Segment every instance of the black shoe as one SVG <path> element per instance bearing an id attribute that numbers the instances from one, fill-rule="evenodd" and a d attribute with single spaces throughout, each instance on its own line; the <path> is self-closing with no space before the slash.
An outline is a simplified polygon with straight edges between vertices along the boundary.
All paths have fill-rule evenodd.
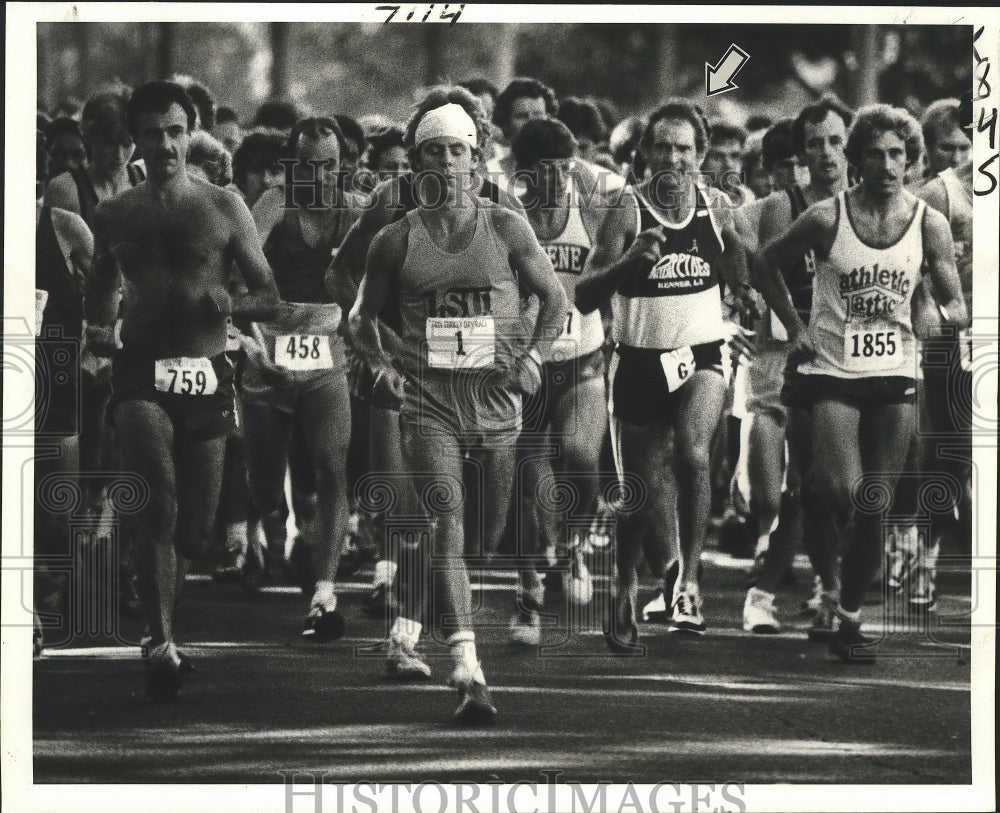
<path id="1" fill-rule="evenodd" d="M 611 597 L 609 604 L 609 615 L 604 622 L 603 633 L 606 645 L 613 654 L 623 656 L 638 656 L 644 654 L 644 647 L 638 645 L 638 630 L 633 609 L 629 600 L 625 598 L 619 611 L 619 601 L 617 597 Z"/>
<path id="2" fill-rule="evenodd" d="M 399 610 L 397 601 L 389 584 L 380 584 L 371 591 L 361 604 L 361 611 L 366 617 L 377 619 L 385 619 L 391 624 L 398 615 Z"/>
<path id="3" fill-rule="evenodd" d="M 472 680 L 467 682 L 453 682 L 460 694 L 461 699 L 459 705 L 454 713 L 454 720 L 458 725 L 473 726 L 489 725 L 495 722 L 498 711 L 492 703 L 489 691 L 485 684 Z"/>
<path id="4" fill-rule="evenodd" d="M 148 697 L 154 703 L 167 703 L 176 701 L 186 676 L 191 674 L 194 670 L 189 659 L 179 654 L 176 662 L 167 655 L 165 644 L 153 649 L 148 655 L 148 667 L 145 690 Z"/>
<path id="5" fill-rule="evenodd" d="M 870 665 L 875 663 L 875 653 L 873 647 L 873 641 L 863 636 L 860 630 L 860 624 L 841 618 L 838 630 L 833 635 L 830 641 L 829 651 L 838 656 L 844 663 Z"/>
<path id="6" fill-rule="evenodd" d="M 318 643 L 326 643 L 340 639 L 344 635 L 346 626 L 343 614 L 336 608 L 328 610 L 320 606 L 315 606 L 310 611 L 306 619 L 302 634 L 303 638 Z"/>

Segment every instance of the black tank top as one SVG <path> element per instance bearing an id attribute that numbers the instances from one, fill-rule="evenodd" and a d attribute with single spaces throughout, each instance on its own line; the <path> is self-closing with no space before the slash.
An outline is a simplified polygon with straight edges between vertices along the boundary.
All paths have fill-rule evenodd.
<path id="1" fill-rule="evenodd" d="M 798 258 L 789 266 L 783 270 L 786 283 L 793 304 L 804 323 L 808 325 L 812 302 L 813 284 L 816 268 L 815 253 L 811 249 L 808 253 Z M 800 186 L 796 184 L 787 190 L 791 209 L 791 216 L 793 221 L 808 208 L 808 203 Z"/>
<path id="2" fill-rule="evenodd" d="M 315 247 L 308 245 L 302 235 L 301 224 L 297 210 L 286 210 L 281 219 L 273 228 L 263 246 L 263 252 L 273 272 L 280 297 L 283 301 L 302 303 L 329 303 L 333 301 L 325 286 L 324 277 L 335 251 L 340 245 L 351 223 L 343 211 L 338 213 L 335 228 L 323 237 Z"/>
<path id="3" fill-rule="evenodd" d="M 96 191 L 85 169 L 81 168 L 72 168 L 68 170 L 76 185 L 81 216 L 89 227 L 93 228 L 93 216 L 99 202 Z M 141 166 L 130 162 L 126 167 L 131 185 L 134 187 L 145 180 L 145 174 Z"/>
<path id="4" fill-rule="evenodd" d="M 44 206 L 41 211 L 36 233 L 36 261 L 35 288 L 49 292 L 42 319 L 43 333 L 45 327 L 59 327 L 64 338 L 81 338 L 83 314 L 83 280 L 67 264 L 56 235 L 51 206 Z"/>

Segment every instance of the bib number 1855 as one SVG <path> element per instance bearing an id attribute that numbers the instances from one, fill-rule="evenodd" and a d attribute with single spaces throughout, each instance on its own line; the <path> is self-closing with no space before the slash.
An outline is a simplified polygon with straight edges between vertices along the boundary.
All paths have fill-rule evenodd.
<path id="1" fill-rule="evenodd" d="M 866 358 L 892 356 L 896 353 L 897 345 L 895 339 L 895 331 L 854 334 L 850 337 L 852 342 L 851 358 Z"/>

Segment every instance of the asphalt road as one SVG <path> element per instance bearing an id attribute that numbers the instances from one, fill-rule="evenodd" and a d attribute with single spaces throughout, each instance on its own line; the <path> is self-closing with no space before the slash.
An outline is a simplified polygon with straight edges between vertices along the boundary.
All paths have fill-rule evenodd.
<path id="1" fill-rule="evenodd" d="M 639 625 L 646 656 L 626 659 L 609 656 L 599 631 L 607 581 L 599 579 L 591 607 L 572 610 L 560 593 L 546 600 L 552 616 L 541 649 L 515 648 L 505 640 L 513 599 L 513 573 L 494 570 L 481 577 L 478 649 L 499 715 L 495 727 L 457 730 L 450 722 L 458 694 L 444 684 L 452 665 L 443 645 L 428 639 L 424 647 L 435 674 L 426 684 L 399 684 L 384 677 L 383 624 L 357 612 L 365 588 L 363 572 L 340 595 L 349 624 L 346 637 L 332 644 L 308 644 L 299 635 L 308 599 L 289 585 L 248 596 L 238 586 L 214 584 L 205 574 L 190 576 L 176 625 L 178 640 L 197 668 L 175 704 L 152 706 L 143 693 L 144 669 L 137 645 L 142 626 L 137 619 L 122 618 L 115 637 L 87 636 L 50 649 L 33 665 L 34 775 L 37 783 L 272 783 L 292 771 L 323 771 L 328 781 L 540 781 L 539 771 L 562 771 L 562 780 L 587 782 L 732 781 L 750 783 L 964 784 L 971 781 L 969 628 L 960 621 L 971 607 L 969 584 L 942 576 L 939 614 L 928 623 L 912 623 L 872 602 L 866 609 L 866 632 L 882 638 L 875 666 L 847 666 L 805 637 L 809 620 L 797 614 L 810 582 L 803 562 L 797 562 L 797 583 L 777 596 L 784 630 L 776 636 L 753 636 L 740 629 L 746 562 L 706 553 L 703 593 L 709 632 L 702 638 L 679 637 L 657 623 Z"/>

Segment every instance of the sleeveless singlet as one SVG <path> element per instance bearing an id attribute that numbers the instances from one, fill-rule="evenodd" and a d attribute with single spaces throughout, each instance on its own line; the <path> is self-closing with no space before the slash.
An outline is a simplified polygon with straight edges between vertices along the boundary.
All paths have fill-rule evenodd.
<path id="1" fill-rule="evenodd" d="M 266 352 L 274 362 L 288 371 L 293 381 L 308 382 L 344 367 L 343 341 L 337 333 L 342 317 L 341 310 L 327 291 L 324 282 L 325 272 L 353 222 L 346 209 L 338 212 L 334 229 L 322 237 L 316 246 L 310 246 L 304 239 L 298 210 L 287 210 L 265 240 L 263 253 L 273 271 L 280 298 L 286 305 L 275 320 L 257 323 L 265 342 Z"/>
<path id="2" fill-rule="evenodd" d="M 406 213 L 409 229 L 407 253 L 398 278 L 398 301 L 402 322 L 401 339 L 412 346 L 419 346 L 424 369 L 416 372 L 424 374 L 462 372 L 482 374 L 484 370 L 509 367 L 514 361 L 514 345 L 523 341 L 524 333 L 517 282 L 509 264 L 506 247 L 495 232 L 490 214 L 491 204 L 478 205 L 474 236 L 466 249 L 457 253 L 445 252 L 435 244 L 423 222 L 420 209 Z"/>
<path id="3" fill-rule="evenodd" d="M 35 275 L 36 289 L 47 292 L 47 298 L 41 321 L 41 327 L 59 327 L 62 338 L 80 339 L 82 335 L 83 309 L 83 276 L 68 266 L 57 237 L 51 207 L 45 205 L 41 210 L 36 232 L 36 264 Z"/>
<path id="4" fill-rule="evenodd" d="M 563 361 L 585 355 L 601 347 L 604 341 L 604 333 L 600 311 L 594 311 L 585 315 L 580 313 L 573 304 L 576 286 L 583 271 L 593 243 L 584 223 L 579 206 L 579 197 L 571 184 L 568 191 L 570 199 L 568 216 L 565 226 L 559 235 L 549 240 L 538 239 L 540 244 L 547 254 L 568 297 L 569 307 L 561 335 L 553 345 L 547 360 Z"/>
<path id="5" fill-rule="evenodd" d="M 640 231 L 659 226 L 666 240 L 660 260 L 650 269 L 641 269 L 626 277 L 612 298 L 613 334 L 617 342 L 637 348 L 668 350 L 723 340 L 728 335 L 722 313 L 719 277 L 715 265 L 724 249 L 721 233 L 715 222 L 704 191 L 699 188 L 696 193 L 696 203 L 684 223 L 672 224 L 658 216 L 636 189 L 635 194 L 639 204 L 637 227 Z"/>
<path id="6" fill-rule="evenodd" d="M 973 206 L 971 197 L 953 169 L 949 168 L 939 174 L 946 192 L 948 204 L 947 214 L 953 237 L 957 270 L 959 275 L 962 290 L 970 315 L 972 312 L 973 280 L 972 268 L 973 264 L 972 248 L 973 232 Z"/>
<path id="7" fill-rule="evenodd" d="M 914 288 L 920 282 L 923 257 L 923 222 L 925 203 L 917 199 L 911 221 L 899 239 L 889 248 L 873 248 L 857 237 L 845 191 L 836 197 L 837 227 L 828 262 L 820 265 L 816 272 L 809 331 L 817 351 L 817 358 L 799 365 L 800 374 L 823 374 L 843 378 L 860 378 L 896 375 L 913 378 L 916 374 L 916 346 L 911 323 L 910 304 Z"/>
<path id="8" fill-rule="evenodd" d="M 85 168 L 67 170 L 73 179 L 76 186 L 81 216 L 88 226 L 93 228 L 93 215 L 100 201 L 99 200 L 95 189 Z M 133 188 L 145 180 L 145 172 L 142 166 L 136 163 L 129 163 L 126 167 L 130 182 Z"/>
<path id="9" fill-rule="evenodd" d="M 797 259 L 790 265 L 781 270 L 793 304 L 800 318 L 808 326 L 812 305 L 813 287 L 817 264 L 815 252 L 811 250 Z M 790 206 L 791 221 L 794 222 L 809 206 L 801 187 L 797 183 L 787 190 Z M 783 342 L 788 340 L 787 330 L 774 313 L 769 310 L 768 328 L 772 339 Z"/>

